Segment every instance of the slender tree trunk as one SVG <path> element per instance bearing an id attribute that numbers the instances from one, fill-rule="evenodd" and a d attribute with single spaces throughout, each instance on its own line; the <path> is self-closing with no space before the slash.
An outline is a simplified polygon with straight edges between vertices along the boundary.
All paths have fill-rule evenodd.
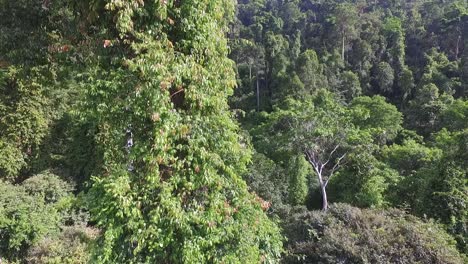
<path id="1" fill-rule="evenodd" d="M 343 31 L 342 34 L 342 52 L 341 56 L 344 63 L 345 60 L 345 35 Z"/>
<path id="2" fill-rule="evenodd" d="M 272 59 L 269 59 L 266 63 L 266 68 L 264 77 L 264 81 L 265 85 L 264 86 L 268 94 L 268 98 L 270 105 L 271 106 L 273 95 L 271 84 L 273 73 L 273 71 L 271 63 L 268 61 L 272 61 Z"/>
<path id="3" fill-rule="evenodd" d="M 319 182 L 322 199 L 322 210 L 325 211 L 328 209 L 328 201 L 327 196 L 325 182 L 324 184 L 323 178 L 321 172 L 321 170 L 317 169 L 317 174 Z"/>
<path id="4" fill-rule="evenodd" d="M 455 57 L 456 60 L 458 60 L 459 56 L 460 44 L 462 37 L 463 36 L 459 35 L 458 36 L 456 44 Z"/>
<path id="5" fill-rule="evenodd" d="M 321 187 L 322 201 L 322 210 L 324 211 L 328 210 L 328 202 L 326 190 L 326 187 L 322 185 Z"/>
<path id="6" fill-rule="evenodd" d="M 256 90 L 257 106 L 257 112 L 261 111 L 260 110 L 260 101 L 259 86 L 259 78 L 258 73 L 257 71 L 256 86 Z"/>

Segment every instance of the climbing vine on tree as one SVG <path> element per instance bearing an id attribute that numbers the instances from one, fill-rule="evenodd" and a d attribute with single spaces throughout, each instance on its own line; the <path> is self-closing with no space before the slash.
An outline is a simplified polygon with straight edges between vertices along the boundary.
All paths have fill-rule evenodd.
<path id="1" fill-rule="evenodd" d="M 228 109 L 227 98 L 235 84 L 232 62 L 227 58 L 228 51 L 224 34 L 228 20 L 232 17 L 233 3 L 229 1 L 211 1 L 158 1 L 149 3 L 141 1 L 110 1 L 101 7 L 106 10 L 101 18 L 95 21 L 103 30 L 93 37 L 102 38 L 102 47 L 96 48 L 99 55 L 84 76 L 83 84 L 87 90 L 86 108 L 89 115 L 97 118 L 99 126 L 98 143 L 104 150 L 104 162 L 100 174 L 95 175 L 89 195 L 91 212 L 102 231 L 102 235 L 95 249 L 95 258 L 97 263 L 208 263 L 252 263 L 277 260 L 281 251 L 281 238 L 277 225 L 266 217 L 259 202 L 247 190 L 246 184 L 239 176 L 250 158 L 249 149 L 239 142 L 243 140 L 237 133 L 238 129 Z"/>

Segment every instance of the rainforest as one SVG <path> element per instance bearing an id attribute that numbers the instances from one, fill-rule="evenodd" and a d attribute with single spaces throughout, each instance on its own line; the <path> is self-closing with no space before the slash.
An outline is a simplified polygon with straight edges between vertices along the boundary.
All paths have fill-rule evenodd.
<path id="1" fill-rule="evenodd" d="M 96 264 L 185 263 L 339 263 L 464 264 L 468 259 L 468 0 L 63 0 L 0 0 L 0 264 Z"/>

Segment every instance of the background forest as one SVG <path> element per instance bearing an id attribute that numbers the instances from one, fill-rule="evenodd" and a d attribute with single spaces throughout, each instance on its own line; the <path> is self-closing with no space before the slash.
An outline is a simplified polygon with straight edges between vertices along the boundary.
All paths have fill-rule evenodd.
<path id="1" fill-rule="evenodd" d="M 467 263 L 468 244 L 468 2 L 464 0 L 242 0 L 165 1 L 95 0 L 71 1 L 39 0 L 0 0 L 0 263 L 192 263 Z"/>

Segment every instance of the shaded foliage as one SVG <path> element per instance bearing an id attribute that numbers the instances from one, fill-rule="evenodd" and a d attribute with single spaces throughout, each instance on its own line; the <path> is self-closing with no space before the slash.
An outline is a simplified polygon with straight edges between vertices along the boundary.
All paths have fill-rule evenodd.
<path id="1" fill-rule="evenodd" d="M 336 204 L 331 206 L 328 212 L 322 212 L 314 211 L 293 215 L 286 229 L 290 239 L 287 246 L 292 254 L 283 261 L 289 263 L 365 263 L 371 262 L 386 263 L 464 263 L 464 258 L 456 251 L 453 239 L 435 224 L 419 220 L 415 217 L 394 209 L 383 211 L 355 208 L 345 204 Z"/>

